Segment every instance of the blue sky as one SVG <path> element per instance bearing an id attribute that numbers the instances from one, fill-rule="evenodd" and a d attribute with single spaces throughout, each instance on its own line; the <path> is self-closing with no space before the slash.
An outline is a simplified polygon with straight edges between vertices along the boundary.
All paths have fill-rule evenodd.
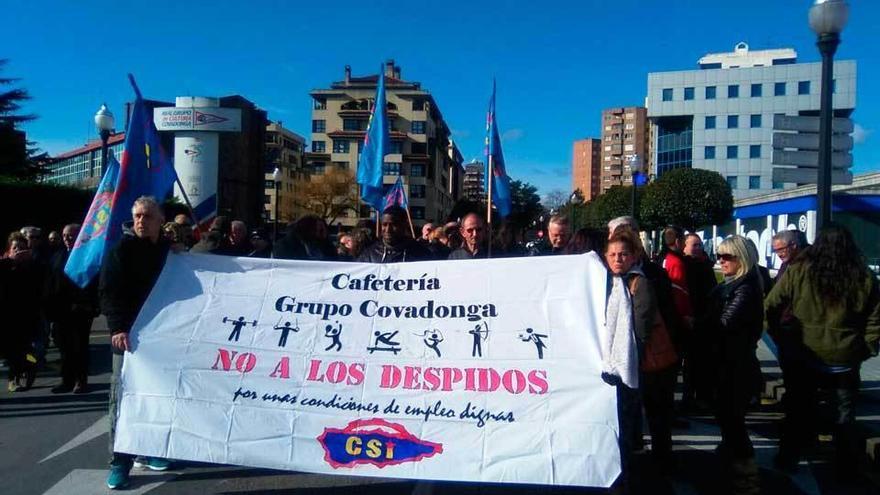
<path id="1" fill-rule="evenodd" d="M 4 76 L 20 77 L 33 98 L 25 109 L 41 117 L 26 126 L 29 138 L 52 154 L 70 149 L 95 136 L 91 117 L 104 100 L 121 117 L 124 102 L 133 97 L 125 75 L 132 71 L 146 97 L 171 101 L 178 95 L 223 96 L 240 93 L 268 111 L 270 118 L 309 138 L 311 106 L 308 91 L 342 78 L 344 65 L 351 65 L 356 76 L 376 71 L 381 62 L 392 57 L 401 66 L 403 79 L 420 81 L 434 96 L 467 160 L 481 155 L 485 114 L 493 75 L 498 81 L 498 119 L 510 176 L 536 184 L 543 194 L 553 189 L 568 190 L 572 140 L 598 135 L 602 108 L 644 104 L 648 72 L 694 69 L 698 58 L 708 52 L 731 51 L 736 42 L 747 41 L 753 49 L 795 47 L 802 62 L 818 61 L 814 35 L 806 24 L 810 0 L 713 2 L 700 0 L 665 0 L 565 1 L 556 3 L 448 1 L 444 2 L 335 1 L 306 5 L 285 1 L 119 2 L 5 1 L 5 29 L 0 34 L 0 58 L 11 59 Z M 838 58 L 858 61 L 855 171 L 880 170 L 880 66 L 876 49 L 880 36 L 880 1 L 854 0 Z"/>

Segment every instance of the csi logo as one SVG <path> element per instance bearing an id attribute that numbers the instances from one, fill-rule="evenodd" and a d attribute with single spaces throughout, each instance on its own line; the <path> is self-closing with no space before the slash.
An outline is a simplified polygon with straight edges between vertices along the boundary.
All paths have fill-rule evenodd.
<path id="1" fill-rule="evenodd" d="M 326 428 L 318 439 L 325 451 L 324 460 L 334 468 L 348 468 L 363 464 L 371 464 L 380 468 L 407 462 L 416 462 L 443 452 L 442 444 L 421 440 L 410 433 L 401 425 L 377 419 L 351 421 L 344 429 Z"/>

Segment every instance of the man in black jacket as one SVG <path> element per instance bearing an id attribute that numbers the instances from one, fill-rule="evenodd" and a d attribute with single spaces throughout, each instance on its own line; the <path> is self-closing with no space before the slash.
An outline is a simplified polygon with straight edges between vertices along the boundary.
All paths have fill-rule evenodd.
<path id="1" fill-rule="evenodd" d="M 108 254 L 103 264 L 100 282 L 100 289 L 102 312 L 106 315 L 108 327 L 111 332 L 111 343 L 113 354 L 113 369 L 110 392 L 110 449 L 112 454 L 111 467 L 107 482 L 108 487 L 112 489 L 124 487 L 128 482 L 129 472 L 134 462 L 133 455 L 113 452 L 120 395 L 119 390 L 124 351 L 132 351 L 129 334 L 135 319 L 153 287 L 164 265 L 170 245 L 161 237 L 161 227 L 164 222 L 163 212 L 153 197 L 139 197 L 132 207 L 134 236 L 125 236 Z M 166 470 L 170 465 L 165 459 L 147 458 L 145 466 L 153 470 Z"/>
<path id="2" fill-rule="evenodd" d="M 93 319 L 98 313 L 97 280 L 93 280 L 86 288 L 81 288 L 72 282 L 63 271 L 80 229 L 80 224 L 69 224 L 64 227 L 62 233 L 63 248 L 52 260 L 45 290 L 45 306 L 47 318 L 54 324 L 53 335 L 60 352 L 62 364 L 61 371 L 62 383 L 51 389 L 52 393 L 83 393 L 87 392 L 89 360 L 89 337 Z"/>
<path id="3" fill-rule="evenodd" d="M 371 263 L 389 263 L 431 260 L 432 256 L 428 250 L 408 235 L 408 229 L 406 212 L 403 208 L 396 206 L 391 206 L 384 211 L 381 218 L 381 241 L 374 243 L 362 252 L 357 261 Z"/>

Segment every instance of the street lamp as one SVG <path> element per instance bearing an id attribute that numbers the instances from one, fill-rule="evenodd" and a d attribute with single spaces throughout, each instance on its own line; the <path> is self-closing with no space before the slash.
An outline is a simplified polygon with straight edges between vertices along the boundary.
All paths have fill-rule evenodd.
<path id="1" fill-rule="evenodd" d="M 94 116 L 94 122 L 102 143 L 101 155 L 102 159 L 101 163 L 102 169 L 102 175 L 107 171 L 108 149 L 108 140 L 115 126 L 115 120 L 113 115 L 107 107 L 106 103 L 103 103 Z"/>
<path id="2" fill-rule="evenodd" d="M 629 164 L 632 188 L 631 197 L 631 215 L 635 220 L 637 217 L 637 174 L 642 173 L 643 171 L 643 162 L 638 154 L 631 154 L 628 160 Z"/>
<path id="3" fill-rule="evenodd" d="M 818 35 L 817 45 L 822 56 L 821 79 L 818 178 L 817 185 L 818 214 L 817 227 L 821 228 L 831 222 L 832 204 L 831 188 L 832 172 L 832 129 L 833 107 L 832 99 L 833 57 L 840 42 L 840 33 L 845 26 L 848 19 L 848 6 L 845 0 L 816 0 L 809 12 L 809 26 Z"/>
<path id="4" fill-rule="evenodd" d="M 280 183 L 282 175 L 280 168 L 276 167 L 273 173 L 273 178 L 275 190 L 274 218 L 273 229 L 273 243 L 277 242 L 278 225 L 279 219 L 280 187 Z"/>

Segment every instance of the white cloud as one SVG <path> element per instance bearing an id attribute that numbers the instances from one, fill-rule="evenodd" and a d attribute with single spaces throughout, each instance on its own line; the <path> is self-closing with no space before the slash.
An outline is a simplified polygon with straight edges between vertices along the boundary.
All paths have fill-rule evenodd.
<path id="1" fill-rule="evenodd" d="M 502 134 L 502 140 L 508 142 L 516 141 L 524 137 L 525 133 L 523 129 L 516 128 L 510 129 L 506 131 Z"/>
<path id="2" fill-rule="evenodd" d="M 863 144 L 866 140 L 873 132 L 873 130 L 866 129 L 862 126 L 856 123 L 852 134 L 854 144 Z"/>

